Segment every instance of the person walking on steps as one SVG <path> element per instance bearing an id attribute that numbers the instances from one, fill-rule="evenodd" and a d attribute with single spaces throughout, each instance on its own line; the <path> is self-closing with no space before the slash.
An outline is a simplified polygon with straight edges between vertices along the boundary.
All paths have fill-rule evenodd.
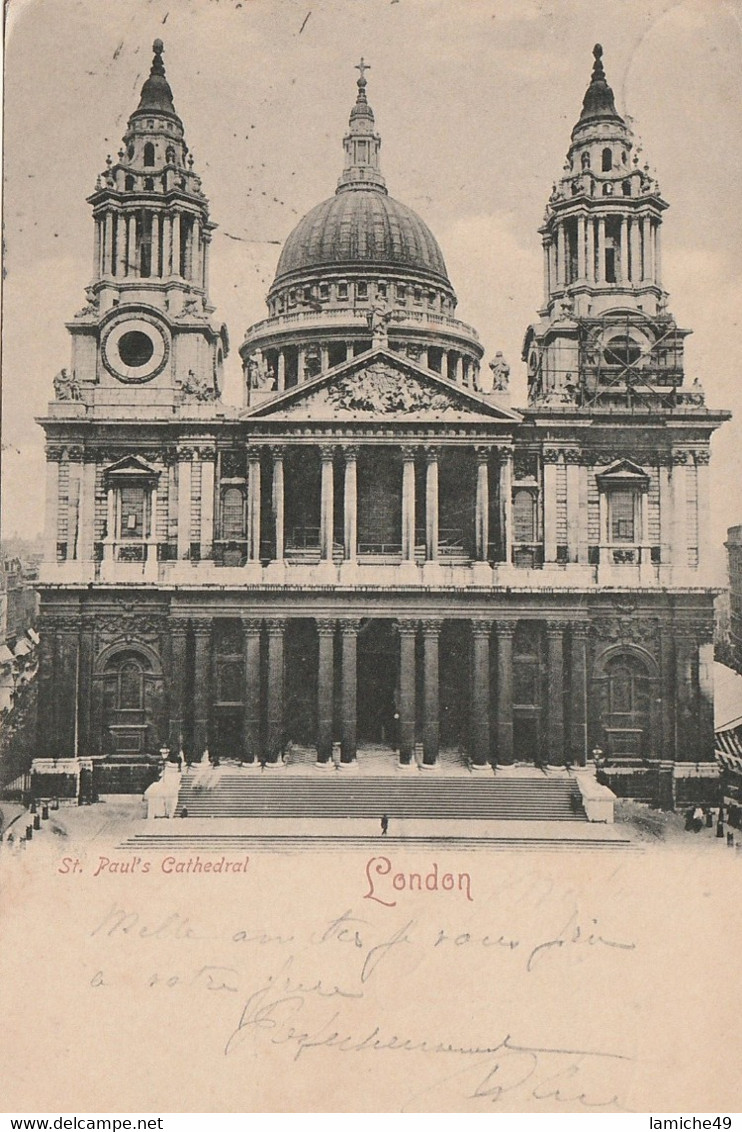
<path id="1" fill-rule="evenodd" d="M 383 814 L 380 821 L 382 837 L 387 835 L 389 822 L 389 818 L 387 814 Z"/>

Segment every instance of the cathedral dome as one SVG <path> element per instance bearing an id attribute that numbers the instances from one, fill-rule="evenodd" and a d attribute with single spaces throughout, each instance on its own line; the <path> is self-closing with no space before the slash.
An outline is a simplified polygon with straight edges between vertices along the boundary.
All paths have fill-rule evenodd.
<path id="1" fill-rule="evenodd" d="M 390 197 L 383 188 L 376 187 L 340 189 L 336 195 L 313 208 L 291 232 L 282 250 L 273 287 L 307 272 L 323 269 L 386 268 L 434 277 L 435 282 L 449 284 L 446 267 L 439 245 L 428 227 L 412 209 Z"/>

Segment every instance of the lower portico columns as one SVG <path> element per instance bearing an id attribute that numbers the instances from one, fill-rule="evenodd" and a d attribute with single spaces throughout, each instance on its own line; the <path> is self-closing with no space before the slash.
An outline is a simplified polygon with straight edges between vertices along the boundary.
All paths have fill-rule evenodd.
<path id="1" fill-rule="evenodd" d="M 272 481 L 272 502 L 275 530 L 275 559 L 279 561 L 283 560 L 285 556 L 284 521 L 284 451 L 281 446 L 272 447 L 273 472 Z"/>
<path id="2" fill-rule="evenodd" d="M 360 626 L 360 619 L 340 619 L 341 639 L 341 763 L 348 764 L 355 761 L 357 752 L 357 637 Z"/>
<path id="3" fill-rule="evenodd" d="M 548 684 L 548 763 L 559 766 L 564 765 L 564 624 L 557 622 L 547 622 L 546 632 L 547 640 Z"/>
<path id="4" fill-rule="evenodd" d="M 261 475 L 260 450 L 254 446 L 248 446 L 247 452 L 248 466 L 247 523 L 248 542 L 247 553 L 247 562 L 256 563 L 260 561 L 261 531 Z"/>
<path id="5" fill-rule="evenodd" d="M 477 466 L 475 513 L 476 557 L 479 561 L 488 561 L 489 529 L 489 450 L 486 446 L 476 448 Z"/>
<path id="6" fill-rule="evenodd" d="M 411 446 L 403 446 L 402 450 L 403 466 L 402 473 L 402 557 L 405 562 L 414 563 L 415 557 L 415 448 Z"/>
<path id="7" fill-rule="evenodd" d="M 249 764 L 255 763 L 260 754 L 261 678 L 261 636 L 262 620 L 254 618 L 246 618 L 242 622 L 245 675 L 243 713 L 243 759 Z"/>
<path id="8" fill-rule="evenodd" d="M 424 666 L 424 710 L 423 733 L 423 766 L 430 767 L 436 764 L 439 751 L 439 641 L 442 624 L 440 620 L 427 619 L 422 622 L 424 650 L 423 658 Z"/>
<path id="9" fill-rule="evenodd" d="M 484 767 L 488 766 L 490 755 L 490 727 L 489 708 L 490 686 L 490 644 L 491 622 L 487 620 L 472 621 L 473 648 L 472 657 L 472 762 L 474 766 Z"/>
<path id="10" fill-rule="evenodd" d="M 171 621 L 170 630 L 172 671 L 171 676 L 169 744 L 171 751 L 177 752 L 184 747 L 186 702 L 187 696 L 186 673 L 187 640 L 188 622 L 184 620 Z"/>
<path id="11" fill-rule="evenodd" d="M 400 658 L 399 677 L 400 683 L 399 706 L 399 765 L 410 766 L 413 760 L 415 741 L 416 701 L 416 652 L 417 622 L 413 620 L 400 620 L 397 624 L 400 646 Z"/>
<path id="12" fill-rule="evenodd" d="M 273 764 L 277 764 L 283 749 L 284 729 L 284 642 L 286 622 L 284 618 L 272 618 L 267 621 L 268 638 L 267 711 L 266 762 Z"/>
<path id="13" fill-rule="evenodd" d="M 569 746 L 569 759 L 574 765 L 585 766 L 587 762 L 588 747 L 587 728 L 587 644 L 589 629 L 589 621 L 577 621 L 571 623 L 571 671 L 570 675 L 571 699 Z"/>
<path id="14" fill-rule="evenodd" d="M 354 446 L 348 446 L 343 449 L 345 463 L 344 468 L 344 557 L 346 561 L 355 561 L 357 557 L 357 470 L 358 448 Z"/>
<path id="15" fill-rule="evenodd" d="M 212 619 L 208 617 L 195 619 L 193 623 L 195 641 L 194 656 L 194 668 L 195 674 L 193 694 L 194 702 L 193 755 L 196 760 L 200 759 L 208 745 L 209 706 L 211 699 L 211 655 Z"/>
<path id="16" fill-rule="evenodd" d="M 426 529 L 426 560 L 435 562 L 438 558 L 439 534 L 439 517 L 438 513 L 439 501 L 438 450 L 434 448 L 426 448 L 426 496 L 425 505 Z"/>
<path id="17" fill-rule="evenodd" d="M 333 555 L 334 488 L 334 469 L 333 465 L 334 447 L 330 445 L 323 445 L 320 450 L 321 458 L 321 495 L 320 518 L 320 546 L 321 558 L 323 562 L 331 562 Z"/>
<path id="18" fill-rule="evenodd" d="M 497 762 L 502 765 L 511 765 L 513 761 L 513 718 L 512 695 L 512 652 L 515 622 L 498 621 L 496 626 L 497 638 L 497 660 L 498 664 L 497 687 Z"/>
<path id="19" fill-rule="evenodd" d="M 335 619 L 318 619 L 317 624 L 318 641 L 317 728 L 317 763 L 322 764 L 329 764 L 331 760 L 333 733 L 334 651 Z"/>

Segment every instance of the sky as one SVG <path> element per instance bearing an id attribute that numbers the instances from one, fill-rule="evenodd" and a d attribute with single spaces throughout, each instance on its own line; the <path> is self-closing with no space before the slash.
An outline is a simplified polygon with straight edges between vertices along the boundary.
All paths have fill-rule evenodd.
<path id="1" fill-rule="evenodd" d="M 283 242 L 302 215 L 335 191 L 360 56 L 370 63 L 367 91 L 382 139 L 382 167 L 390 194 L 416 210 L 436 234 L 459 299 L 458 316 L 478 329 L 488 358 L 501 349 L 512 366 L 513 404 L 526 402 L 521 342 L 542 298 L 542 253 L 538 230 L 553 181 L 559 176 L 591 71 L 593 44 L 601 41 L 608 79 L 670 206 L 663 227 L 663 272 L 672 314 L 695 333 L 686 342 L 687 382 L 700 377 L 710 405 L 736 414 L 713 440 L 711 530 L 720 564 L 727 526 L 742 522 L 742 399 L 739 326 L 742 302 L 742 0 L 230 0 L 8 0 L 4 84 L 3 535 L 32 537 L 43 528 L 43 432 L 34 421 L 52 396 L 52 377 L 70 361 L 66 322 L 82 304 L 92 272 L 93 231 L 88 197 L 109 153 L 115 156 L 150 65 L 152 39 L 163 38 L 167 76 L 217 227 L 211 254 L 211 296 L 231 335 L 224 400 L 241 403 L 238 347 L 247 326 L 266 316 L 264 301 Z"/>

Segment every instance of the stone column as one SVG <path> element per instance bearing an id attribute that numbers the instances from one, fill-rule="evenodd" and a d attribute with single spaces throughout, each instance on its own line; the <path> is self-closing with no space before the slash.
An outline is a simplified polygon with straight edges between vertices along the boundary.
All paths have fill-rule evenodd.
<path id="1" fill-rule="evenodd" d="M 187 702 L 187 648 L 188 622 L 184 619 L 173 619 L 170 623 L 170 647 L 171 663 L 169 704 L 170 708 L 169 737 L 169 746 L 172 751 L 176 752 L 183 748 L 188 754 L 192 753 L 185 731 L 186 706 Z"/>
<path id="2" fill-rule="evenodd" d="M 652 241 L 651 219 L 649 215 L 645 215 L 641 218 L 642 226 L 642 280 L 652 282 L 653 280 Z"/>
<path id="3" fill-rule="evenodd" d="M 676 754 L 677 761 L 694 762 L 699 760 L 698 741 L 698 719 L 699 699 L 696 673 L 697 647 L 693 625 L 676 622 L 674 634 L 675 656 Z"/>
<path id="4" fill-rule="evenodd" d="M 317 726 L 317 762 L 323 765 L 330 763 L 332 754 L 334 695 L 334 641 L 336 622 L 331 619 L 317 619 L 318 645 Z"/>
<path id="5" fill-rule="evenodd" d="M 259 759 L 261 752 L 261 637 L 262 620 L 256 618 L 243 618 L 242 623 L 244 658 L 243 744 L 243 758 L 249 764 L 253 764 Z"/>
<path id="6" fill-rule="evenodd" d="M 57 558 L 59 475 L 59 466 L 62 456 L 62 449 L 55 446 L 46 446 L 46 479 L 45 502 L 44 555 L 45 561 L 55 563 Z"/>
<path id="7" fill-rule="evenodd" d="M 190 551 L 191 533 L 191 474 L 192 470 L 190 450 L 181 450 L 178 454 L 178 506 L 177 529 L 177 551 L 178 559 L 184 559 L 188 557 Z"/>
<path id="8" fill-rule="evenodd" d="M 490 646 L 491 622 L 487 620 L 474 620 L 472 624 L 473 647 L 472 658 L 472 761 L 474 766 L 485 767 L 489 764 L 490 752 Z"/>
<path id="9" fill-rule="evenodd" d="M 598 251 L 597 262 L 596 283 L 603 284 L 606 282 L 606 253 L 605 222 L 605 217 L 599 217 L 597 221 Z"/>
<path id="10" fill-rule="evenodd" d="M 333 558 L 334 496 L 334 445 L 324 445 L 320 447 L 321 467 L 320 533 L 320 555 L 323 562 L 331 563 Z"/>
<path id="11" fill-rule="evenodd" d="M 212 619 L 208 617 L 194 619 L 193 626 L 195 642 L 194 653 L 194 676 L 193 693 L 194 715 L 193 742 L 193 758 L 199 760 L 208 746 L 209 738 L 209 716 L 211 705 L 211 659 Z"/>
<path id="12" fill-rule="evenodd" d="M 346 561 L 354 562 L 357 558 L 357 472 L 358 446 L 347 446 L 343 448 L 344 462 L 344 490 L 343 495 L 344 517 L 344 557 Z"/>
<path id="13" fill-rule="evenodd" d="M 283 349 L 279 349 L 277 357 L 277 392 L 281 392 L 285 390 L 286 358 L 285 352 Z"/>
<path id="14" fill-rule="evenodd" d="M 268 637 L 268 693 L 267 718 L 266 759 L 268 763 L 275 764 L 279 762 L 284 743 L 284 643 L 286 623 L 285 618 L 272 618 L 267 621 Z"/>
<path id="15" fill-rule="evenodd" d="M 413 620 L 399 620 L 397 624 L 400 645 L 399 740 L 399 765 L 410 766 L 414 758 L 416 713 L 416 652 L 417 622 Z"/>
<path id="16" fill-rule="evenodd" d="M 476 448 L 477 470 L 475 508 L 475 526 L 476 558 L 480 561 L 488 561 L 489 553 L 489 448 L 485 446 L 480 446 Z"/>
<path id="17" fill-rule="evenodd" d="M 181 258 L 181 214 L 178 210 L 173 213 L 172 226 L 172 255 L 171 264 L 173 276 L 180 276 Z"/>
<path id="18" fill-rule="evenodd" d="M 95 527 L 95 497 L 96 469 L 95 454 L 87 450 L 84 455 L 81 484 L 79 552 L 80 559 L 87 562 L 92 562 L 94 555 Z"/>
<path id="19" fill-rule="evenodd" d="M 210 257 L 210 253 L 211 233 L 205 230 L 202 233 L 203 246 L 202 255 L 202 282 L 203 288 L 207 296 L 209 291 Z"/>
<path id="20" fill-rule="evenodd" d="M 627 218 L 622 216 L 620 226 L 620 252 L 617 265 L 617 278 L 620 283 L 629 283 L 629 250 L 628 227 Z"/>
<path id="21" fill-rule="evenodd" d="M 629 217 L 629 234 L 630 264 L 629 281 L 633 283 L 641 282 L 640 232 L 639 225 L 639 219 L 635 216 Z"/>
<path id="22" fill-rule="evenodd" d="M 354 356 L 354 345 L 352 341 L 347 341 L 345 345 L 346 349 L 346 361 L 352 360 Z"/>
<path id="23" fill-rule="evenodd" d="M 77 707 L 76 690 L 78 666 L 79 632 L 79 624 L 77 618 L 69 618 L 63 617 L 57 623 L 53 694 L 54 698 L 54 715 L 56 738 L 56 750 L 59 757 L 71 757 L 77 753 Z"/>
<path id="24" fill-rule="evenodd" d="M 101 276 L 101 227 L 99 219 L 95 217 L 94 222 L 94 241 L 93 264 L 93 279 L 96 280 Z"/>
<path id="25" fill-rule="evenodd" d="M 547 625 L 546 635 L 547 639 L 548 691 L 548 762 L 553 765 L 562 766 L 565 760 L 564 738 L 564 627 L 562 623 L 549 621 Z"/>
<path id="26" fill-rule="evenodd" d="M 672 566 L 677 569 L 686 569 L 688 565 L 687 512 L 687 469 L 686 464 L 688 457 L 688 452 L 680 450 L 672 453 L 673 461 L 671 483 L 673 506 L 672 539 Z"/>
<path id="27" fill-rule="evenodd" d="M 459 353 L 455 353 L 454 372 L 454 380 L 456 384 L 461 385 L 463 381 L 463 356 Z"/>
<path id="28" fill-rule="evenodd" d="M 306 350 L 303 347 L 299 347 L 297 351 L 297 384 L 302 384 L 305 380 Z"/>
<path id="29" fill-rule="evenodd" d="M 274 521 L 275 545 L 275 559 L 281 561 L 285 558 L 284 483 L 284 450 L 282 446 L 275 446 L 271 448 L 272 460 L 272 505 Z"/>
<path id="30" fill-rule="evenodd" d="M 54 714 L 56 631 L 54 619 L 43 616 L 39 628 L 39 663 L 37 679 L 38 689 L 37 727 L 38 743 L 37 754 L 41 757 L 55 757 L 57 753 L 57 741 Z"/>
<path id="31" fill-rule="evenodd" d="M 434 766 L 437 762 L 439 750 L 439 639 L 443 622 L 437 619 L 427 619 L 422 622 L 424 652 L 423 656 L 424 668 L 424 686 L 423 755 L 423 765 L 427 767 Z"/>
<path id="32" fill-rule="evenodd" d="M 586 234 L 587 238 L 586 253 L 586 277 L 588 283 L 594 283 L 596 278 L 595 265 L 595 222 L 591 216 L 587 222 L 587 230 Z"/>
<path id="33" fill-rule="evenodd" d="M 341 763 L 347 764 L 355 761 L 357 753 L 357 638 L 360 627 L 360 619 L 342 619 L 340 623 L 341 639 Z"/>
<path id="34" fill-rule="evenodd" d="M 558 258 L 557 268 L 558 274 L 558 286 L 563 287 L 567 284 L 568 278 L 568 274 L 566 248 L 566 235 L 564 223 L 559 223 L 557 229 L 557 246 L 558 250 L 557 254 Z"/>
<path id="35" fill-rule="evenodd" d="M 81 488 L 82 472 L 83 468 L 82 461 L 83 451 L 77 446 L 71 446 L 68 450 L 69 463 L 68 468 L 68 513 L 67 560 L 75 560 L 79 558 L 79 553 Z"/>
<path id="36" fill-rule="evenodd" d="M 320 343 L 320 368 L 322 373 L 326 372 L 330 368 L 329 363 L 329 348 L 327 343 Z"/>
<path id="37" fill-rule="evenodd" d="M 416 450 L 414 446 L 407 445 L 402 447 L 402 491 L 401 524 L 402 559 L 406 562 L 414 564 L 415 560 L 415 513 L 416 509 L 415 492 L 415 456 Z"/>
<path id="38" fill-rule="evenodd" d="M 438 558 L 439 530 L 439 510 L 438 457 L 438 450 L 434 448 L 426 448 L 425 452 L 426 460 L 426 505 L 425 509 L 426 523 L 426 560 L 435 562 Z"/>
<path id="39" fill-rule="evenodd" d="M 500 498 L 500 520 L 503 561 L 508 565 L 512 565 L 513 532 L 512 527 L 512 482 L 513 452 L 511 448 L 501 448 L 500 453 L 500 474 L 499 478 Z"/>
<path id="40" fill-rule="evenodd" d="M 116 277 L 122 277 L 125 275 L 126 253 L 126 216 L 122 213 L 116 213 L 116 233 L 115 246 L 116 252 L 115 273 Z"/>
<path id="41" fill-rule="evenodd" d="M 543 241 L 543 264 L 544 286 L 544 292 L 543 301 L 544 307 L 548 305 L 550 294 L 550 245 L 547 241 Z"/>
<path id="42" fill-rule="evenodd" d="M 98 752 L 92 730 L 93 670 L 95 627 L 95 617 L 85 613 L 81 618 L 79 640 L 79 661 L 77 685 L 78 739 L 78 754 L 87 757 Z"/>
<path id="43" fill-rule="evenodd" d="M 570 721 L 568 751 L 570 763 L 577 766 L 586 766 L 588 755 L 588 736 L 587 732 L 588 704 L 587 647 L 590 621 L 571 621 L 571 675 L 570 698 Z"/>
<path id="44" fill-rule="evenodd" d="M 110 276 L 112 273 L 113 249 L 113 213 L 109 210 L 104 215 L 104 231 L 103 254 L 103 274 Z"/>
<path id="45" fill-rule="evenodd" d="M 552 563 L 556 561 L 557 555 L 557 470 L 558 450 L 548 449 L 543 452 L 543 503 L 544 525 L 544 558 L 546 563 Z"/>
<path id="46" fill-rule="evenodd" d="M 580 215 L 577 219 L 577 275 L 578 281 L 582 282 L 586 281 L 587 274 L 586 269 L 586 219 L 584 215 Z"/>
<path id="47" fill-rule="evenodd" d="M 654 250 L 654 258 L 655 280 L 658 287 L 662 287 L 662 270 L 661 247 L 661 224 L 659 220 L 655 223 L 654 230 L 655 235 Z"/>
<path id="48" fill-rule="evenodd" d="M 171 270 L 172 222 L 171 217 L 166 213 L 162 219 L 162 274 L 163 278 L 167 278 L 171 274 Z"/>
<path id="49" fill-rule="evenodd" d="M 498 621 L 496 625 L 498 674 L 497 681 L 497 762 L 501 765 L 511 765 L 513 761 L 513 718 L 512 695 L 512 651 L 515 623 L 506 621 Z"/>
<path id="50" fill-rule="evenodd" d="M 156 277 L 160 276 L 159 265 L 160 243 L 160 214 L 154 211 L 151 215 L 152 226 L 151 231 L 152 235 L 151 240 L 151 276 Z"/>
<path id="51" fill-rule="evenodd" d="M 248 491 L 247 506 L 248 546 L 247 561 L 253 563 L 260 563 L 261 537 L 261 476 L 260 449 L 256 446 L 248 446 L 247 450 L 248 470 Z"/>
<path id="52" fill-rule="evenodd" d="M 709 468 L 710 452 L 706 449 L 702 449 L 695 452 L 697 484 L 697 520 L 698 542 L 698 570 L 704 576 L 711 568 L 710 555 L 712 544 L 710 532 L 710 511 Z"/>
<path id="53" fill-rule="evenodd" d="M 200 535 L 200 556 L 202 560 L 211 558 L 213 554 L 214 528 L 215 463 L 216 459 L 216 450 L 202 449 L 200 453 L 201 461 L 201 512 Z"/>
<path id="54" fill-rule="evenodd" d="M 106 533 L 104 540 L 104 558 L 109 561 L 112 561 L 114 557 L 117 533 L 116 526 L 116 493 L 114 487 L 109 484 L 107 488 L 107 510 Z"/>

